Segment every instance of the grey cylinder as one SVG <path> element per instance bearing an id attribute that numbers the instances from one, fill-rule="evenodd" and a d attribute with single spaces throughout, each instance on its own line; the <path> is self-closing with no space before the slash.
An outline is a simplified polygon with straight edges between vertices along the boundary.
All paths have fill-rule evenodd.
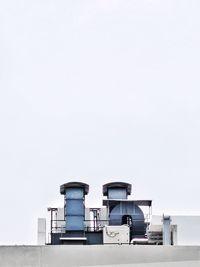
<path id="1" fill-rule="evenodd" d="M 171 245 L 171 217 L 169 216 L 163 215 L 163 245 Z"/>

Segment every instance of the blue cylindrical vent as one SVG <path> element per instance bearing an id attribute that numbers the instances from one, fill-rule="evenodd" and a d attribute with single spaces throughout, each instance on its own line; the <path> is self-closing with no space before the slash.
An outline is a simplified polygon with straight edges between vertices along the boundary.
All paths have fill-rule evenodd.
<path id="1" fill-rule="evenodd" d="M 131 190 L 132 188 L 131 184 L 122 182 L 110 182 L 112 183 L 108 183 L 103 186 L 103 194 L 105 197 L 106 195 L 108 199 L 127 199 L 129 194 L 131 194 Z"/>
<path id="2" fill-rule="evenodd" d="M 84 230 L 85 210 L 85 206 L 84 204 L 85 200 L 85 196 L 88 192 L 90 187 L 86 184 L 78 182 L 72 182 L 62 185 L 60 188 L 60 192 L 65 195 L 65 206 L 64 210 L 65 214 L 65 227 L 66 231 L 82 231 Z"/>

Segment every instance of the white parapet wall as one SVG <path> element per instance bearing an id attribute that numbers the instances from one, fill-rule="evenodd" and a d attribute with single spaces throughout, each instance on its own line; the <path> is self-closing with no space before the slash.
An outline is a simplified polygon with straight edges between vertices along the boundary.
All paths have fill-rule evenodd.
<path id="1" fill-rule="evenodd" d="M 76 245 L 78 246 L 0 246 L 0 267 L 76 267 L 101 267 L 146 267 L 144 266 L 166 267 L 170 266 L 175 267 L 189 267 L 200 267 L 200 247 L 170 246 L 154 246 L 120 245 L 108 245 L 82 246 Z"/>
<path id="2" fill-rule="evenodd" d="M 46 219 L 44 218 L 38 218 L 38 227 L 37 240 L 37 244 L 40 245 L 45 245 L 46 243 Z"/>
<path id="3" fill-rule="evenodd" d="M 170 216 L 171 220 L 171 225 L 174 225 L 176 228 L 176 234 L 175 241 L 176 239 L 175 245 L 195 246 L 200 246 L 200 216 Z M 163 218 L 164 217 L 156 215 L 152 216 L 151 224 L 157 226 L 162 225 L 162 222 Z"/>

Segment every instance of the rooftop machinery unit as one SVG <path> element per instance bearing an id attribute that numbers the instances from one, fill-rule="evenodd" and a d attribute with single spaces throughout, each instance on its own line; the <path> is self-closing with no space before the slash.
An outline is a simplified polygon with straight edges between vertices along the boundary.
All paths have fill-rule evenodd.
<path id="1" fill-rule="evenodd" d="M 122 182 L 114 182 L 103 185 L 103 196 L 107 197 L 103 201 L 103 207 L 99 208 L 85 208 L 85 197 L 89 192 L 89 185 L 81 182 L 69 182 L 60 186 L 60 192 L 64 197 L 64 209 L 56 208 L 48 208 L 51 212 L 51 239 L 50 244 L 55 245 L 66 244 L 86 244 L 91 245 L 95 244 L 118 243 L 130 243 L 135 237 L 141 239 L 145 237 L 147 225 L 143 211 L 139 206 L 147 206 L 151 207 L 151 200 L 128 200 L 128 197 L 131 193 L 132 186 L 130 184 Z M 55 217 L 53 212 L 55 212 Z"/>
<path id="2" fill-rule="evenodd" d="M 51 244 L 55 245 L 62 244 L 85 244 L 86 240 L 84 229 L 85 229 L 84 223 L 85 221 L 85 195 L 87 195 L 89 191 L 89 185 L 84 183 L 78 182 L 70 182 L 64 184 L 60 186 L 60 192 L 64 197 L 64 211 L 63 218 L 65 227 L 60 229 L 56 228 L 51 228 Z M 56 219 L 51 221 L 51 225 L 63 225 L 60 219 L 58 223 Z M 56 213 L 58 210 L 56 208 Z"/>
<path id="3" fill-rule="evenodd" d="M 66 232 L 71 231 L 77 231 L 82 233 L 84 230 L 85 210 L 85 195 L 87 195 L 89 191 L 89 185 L 83 183 L 77 182 L 70 182 L 72 183 L 67 183 L 60 186 L 60 193 L 64 195 L 64 197 L 65 201 L 64 206 L 65 228 Z"/>
<path id="4" fill-rule="evenodd" d="M 145 201 L 147 203 L 143 203 L 140 201 L 128 200 L 128 195 L 130 195 L 132 187 L 131 184 L 120 182 L 115 182 L 111 183 L 103 185 L 103 195 L 108 197 L 103 201 L 103 205 L 107 206 L 108 210 L 109 218 L 109 225 L 117 226 L 122 225 L 128 225 L 130 229 L 130 242 L 134 238 L 143 238 L 145 237 L 147 225 L 145 223 L 144 213 L 138 205 L 138 204 L 142 204 L 151 205 L 151 202 Z"/>

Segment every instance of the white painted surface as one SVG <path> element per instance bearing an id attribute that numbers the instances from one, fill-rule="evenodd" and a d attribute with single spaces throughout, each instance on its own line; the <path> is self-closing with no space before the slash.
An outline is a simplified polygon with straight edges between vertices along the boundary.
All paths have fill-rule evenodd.
<path id="1" fill-rule="evenodd" d="M 168 262 L 148 263 L 130 264 L 111 265 L 103 265 L 103 267 L 190 267 L 199 267 L 199 261 L 188 261 L 184 262 L 180 261 L 182 262 Z M 102 267 L 101 265 L 97 265 L 94 267 Z M 80 266 L 83 267 L 87 267 L 85 266 Z"/>
<path id="2" fill-rule="evenodd" d="M 85 208 L 85 219 L 84 226 L 87 228 L 93 227 L 93 224 L 91 224 L 91 219 L 90 208 Z"/>
<path id="3" fill-rule="evenodd" d="M 44 218 L 38 218 L 38 228 L 37 243 L 39 245 L 45 245 L 46 243 L 46 219 Z"/>
<path id="4" fill-rule="evenodd" d="M 186 266 L 195 267 L 200 266 L 200 247 L 191 247 L 193 246 L 186 247 L 182 246 L 178 247 L 174 246 L 141 246 L 121 245 L 81 246 L 76 246 L 0 246 L 0 267 L 75 267 L 85 267 L 89 266 L 98 267 L 102 266 L 105 267 L 132 267 L 130 266 L 141 267 L 150 266 L 163 267 L 174 266 L 172 267 Z"/>
<path id="5" fill-rule="evenodd" d="M 119 226 L 105 226 L 103 229 L 103 240 L 104 244 L 129 244 L 130 240 L 130 230 L 128 226 L 126 225 L 123 225 Z"/>
<path id="6" fill-rule="evenodd" d="M 100 210 L 100 220 L 105 221 L 109 220 L 108 219 L 108 212 L 107 207 L 101 207 Z M 106 221 L 105 223 L 107 223 Z"/>
<path id="7" fill-rule="evenodd" d="M 176 237 L 175 235 L 177 245 L 182 245 L 191 246 L 200 245 L 200 216 L 171 216 L 171 223 L 172 225 L 176 225 Z M 154 225 L 162 225 L 162 216 L 152 216 L 152 221 L 150 222 Z"/>

